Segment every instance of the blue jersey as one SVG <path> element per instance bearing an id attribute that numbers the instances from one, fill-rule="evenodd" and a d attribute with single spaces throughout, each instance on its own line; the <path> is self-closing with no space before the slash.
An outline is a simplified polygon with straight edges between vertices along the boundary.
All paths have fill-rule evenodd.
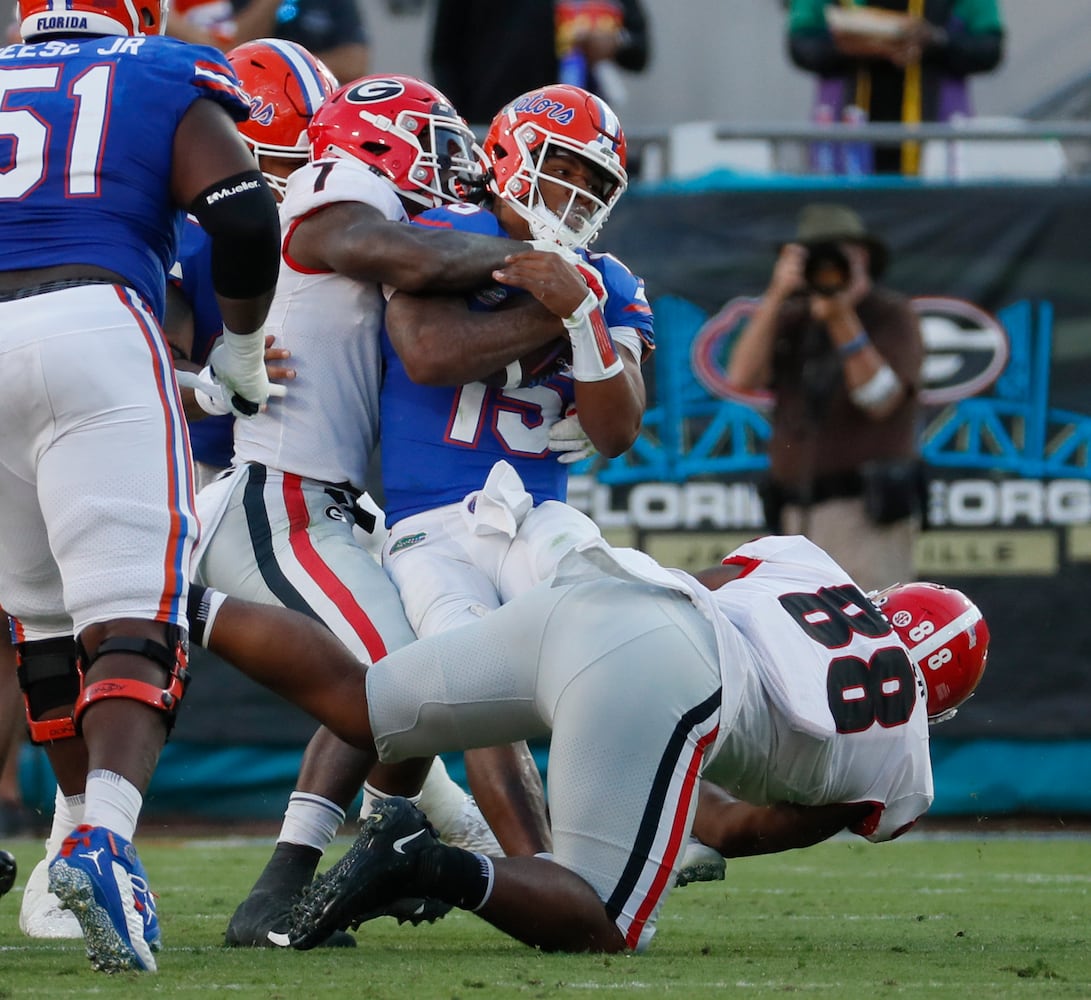
<path id="1" fill-rule="evenodd" d="M 211 279 L 211 239 L 191 216 L 185 221 L 179 246 L 177 261 L 171 272 L 171 282 L 184 296 L 193 313 L 193 340 L 190 360 L 201 365 L 206 364 L 213 344 L 222 331 L 222 320 Z M 193 456 L 196 461 L 218 467 L 229 467 L 232 458 L 234 417 L 229 414 L 217 416 L 208 416 L 189 424 Z"/>
<path id="2" fill-rule="evenodd" d="M 469 493 L 482 487 L 493 465 L 502 458 L 515 467 L 536 504 L 549 500 L 566 500 L 568 470 L 548 448 L 548 430 L 574 399 L 574 383 L 569 376 L 559 373 L 532 387 L 505 390 L 474 382 L 462 387 L 425 386 L 411 382 L 384 329 L 382 343 L 385 371 L 380 399 L 382 476 L 388 525 L 410 515 L 462 500 Z M 649 346 L 652 342 L 652 316 L 644 295 L 643 283 L 614 257 L 580 252 L 601 273 L 608 297 L 604 312 L 608 327 L 632 327 Z M 497 236 L 506 236 L 493 212 L 467 204 L 435 208 L 418 216 L 414 223 Z M 466 298 L 471 309 L 493 309 L 519 290 L 493 284 L 473 292 Z"/>
<path id="3" fill-rule="evenodd" d="M 0 48 L 0 90 L 4 95 L 0 147 L 0 271 L 67 265 L 94 265 L 116 272 L 144 298 L 160 320 L 163 316 L 166 272 L 174 260 L 183 211 L 174 204 L 170 190 L 175 130 L 193 101 L 203 97 L 218 101 L 238 122 L 246 119 L 249 109 L 233 71 L 219 51 L 166 37 L 91 36 Z"/>

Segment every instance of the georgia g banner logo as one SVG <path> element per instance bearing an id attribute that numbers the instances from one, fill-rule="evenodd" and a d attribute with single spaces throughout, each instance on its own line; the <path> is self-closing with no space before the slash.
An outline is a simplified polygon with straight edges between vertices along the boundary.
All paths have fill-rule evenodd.
<path id="1" fill-rule="evenodd" d="M 385 101 L 398 96 L 405 92 L 405 86 L 397 80 L 385 79 L 374 79 L 363 82 L 352 88 L 345 94 L 345 100 L 350 103 L 359 104 L 367 104 Z"/>
<path id="2" fill-rule="evenodd" d="M 975 305 L 959 299 L 940 297 L 920 297 L 913 300 L 913 305 L 919 316 L 920 328 L 926 352 L 922 373 L 921 402 L 927 405 L 944 405 L 970 397 L 988 388 L 999 376 L 1009 358 L 1009 341 L 1007 333 L 997 319 Z"/>
<path id="3" fill-rule="evenodd" d="M 998 378 L 1009 358 L 1009 337 L 997 319 L 977 306 L 959 299 L 944 297 L 916 297 L 911 304 L 918 314 L 925 353 L 919 398 L 924 405 L 939 406 L 959 401 L 985 391 Z M 694 375 L 703 388 L 715 397 L 732 399 L 760 410 L 769 410 L 774 402 L 773 394 L 765 390 L 744 391 L 732 386 L 726 375 L 728 360 L 736 339 L 758 307 L 759 298 L 738 297 L 731 300 L 699 329 L 691 344 L 690 359 Z"/>

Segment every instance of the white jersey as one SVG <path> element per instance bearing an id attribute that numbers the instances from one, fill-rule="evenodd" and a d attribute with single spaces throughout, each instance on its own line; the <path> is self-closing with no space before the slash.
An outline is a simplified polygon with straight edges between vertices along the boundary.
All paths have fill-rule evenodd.
<path id="1" fill-rule="evenodd" d="M 289 350 L 296 375 L 283 398 L 272 400 L 266 410 L 251 420 L 236 421 L 234 464 L 253 462 L 302 477 L 362 489 L 371 454 L 377 440 L 381 370 L 379 335 L 385 311 L 381 287 L 331 272 L 314 272 L 296 265 L 287 250 L 294 226 L 325 204 L 357 201 L 374 207 L 391 221 L 408 222 L 403 206 L 392 187 L 357 160 L 329 159 L 303 165 L 289 177 L 280 213 L 284 234 L 277 290 L 264 330 L 276 337 L 275 345 Z"/>
<path id="2" fill-rule="evenodd" d="M 929 808 L 933 797 L 924 681 L 891 626 L 838 565 L 818 547 L 801 536 L 767 537 L 749 543 L 733 551 L 724 562 L 743 565 L 743 575 L 712 592 L 686 574 L 661 568 L 641 552 L 605 548 L 600 544 L 582 545 L 561 561 L 556 579 L 559 583 L 577 582 L 600 572 L 684 592 L 712 623 L 717 636 L 723 685 L 719 736 L 703 775 L 739 798 L 758 805 L 782 801 L 811 805 L 872 802 L 876 809 L 853 831 L 874 841 L 887 840 L 904 830 Z"/>
<path id="3" fill-rule="evenodd" d="M 929 754 L 925 682 L 886 620 L 826 552 L 801 536 L 764 537 L 734 550 L 724 562 L 744 565 L 743 575 L 709 594 L 713 606 L 743 637 L 753 654 L 761 690 L 751 683 L 745 691 L 738 714 L 706 775 L 740 798 L 758 804 L 783 800 L 811 804 L 873 802 L 876 809 L 853 831 L 877 842 L 898 835 L 928 809 L 934 795 Z"/>

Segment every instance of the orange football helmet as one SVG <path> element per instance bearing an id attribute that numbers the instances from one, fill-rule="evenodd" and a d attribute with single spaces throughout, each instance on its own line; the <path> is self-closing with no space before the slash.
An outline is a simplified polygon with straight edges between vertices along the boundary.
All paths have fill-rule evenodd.
<path id="1" fill-rule="evenodd" d="M 133 36 L 160 34 L 166 21 L 167 5 L 166 0 L 18 0 L 18 15 L 20 22 L 20 33 L 24 41 L 31 42 L 59 34 L 114 35 Z"/>
<path id="2" fill-rule="evenodd" d="M 577 86 L 556 84 L 529 92 L 509 103 L 492 121 L 484 146 L 490 170 L 488 185 L 493 194 L 507 202 L 529 224 L 533 237 L 549 240 L 570 248 L 588 246 L 596 238 L 613 207 L 627 187 L 626 160 L 626 141 L 617 116 L 604 100 Z M 548 176 L 546 181 L 570 189 L 568 205 L 558 214 L 547 207 L 539 189 L 545 159 L 559 151 L 572 153 L 596 168 L 604 182 L 599 194 Z M 577 204 L 587 200 L 593 205 L 589 213 L 576 210 Z"/>
<path id="3" fill-rule="evenodd" d="M 238 130 L 261 163 L 260 156 L 307 160 L 310 149 L 307 128 L 316 110 L 337 89 L 337 81 L 324 63 L 299 44 L 285 40 L 269 38 L 247 42 L 229 51 L 226 56 L 250 99 L 250 118 L 237 126 Z M 263 174 L 272 189 L 282 195 L 287 184 L 284 178 L 263 170 Z"/>

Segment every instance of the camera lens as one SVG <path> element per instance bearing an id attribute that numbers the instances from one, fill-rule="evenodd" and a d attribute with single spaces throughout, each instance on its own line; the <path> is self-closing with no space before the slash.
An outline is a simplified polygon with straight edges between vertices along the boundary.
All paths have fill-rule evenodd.
<path id="1" fill-rule="evenodd" d="M 830 296 L 840 293 L 848 287 L 851 276 L 851 268 L 848 258 L 837 245 L 832 244 L 817 244 L 809 248 L 803 272 L 804 279 L 808 286 L 814 293 L 825 296 Z"/>

